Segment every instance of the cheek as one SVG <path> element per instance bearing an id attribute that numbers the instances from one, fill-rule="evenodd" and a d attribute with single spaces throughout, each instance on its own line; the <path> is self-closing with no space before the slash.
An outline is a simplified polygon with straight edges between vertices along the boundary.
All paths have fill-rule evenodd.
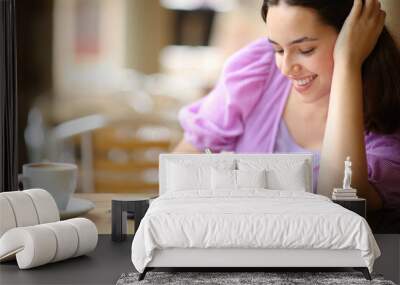
<path id="1" fill-rule="evenodd" d="M 333 66 L 334 64 L 333 59 L 333 55 L 329 54 L 327 57 L 327 54 L 322 54 L 318 56 L 315 56 L 310 64 L 310 67 L 312 71 L 322 77 L 324 81 L 331 81 L 331 80 L 333 73 Z"/>
<path id="2" fill-rule="evenodd" d="M 333 53 L 334 45 L 328 45 L 323 53 L 320 54 L 320 58 L 318 60 L 322 63 L 321 66 L 321 70 L 324 74 L 324 75 L 328 77 L 329 78 L 327 78 L 330 82 L 333 74 L 334 61 L 333 57 Z"/>

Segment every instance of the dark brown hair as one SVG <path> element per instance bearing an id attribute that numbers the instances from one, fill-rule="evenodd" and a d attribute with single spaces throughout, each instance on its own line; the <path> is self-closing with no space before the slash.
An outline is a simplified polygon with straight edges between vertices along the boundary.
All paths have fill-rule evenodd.
<path id="1" fill-rule="evenodd" d="M 383 134 L 390 134 L 400 130 L 400 50 L 385 26 L 373 50 L 365 60 L 362 67 L 362 75 L 364 103 L 364 122 L 365 130 Z M 268 0 L 264 0 L 261 10 L 261 14 L 264 21 L 266 20 L 269 7 L 276 5 L 283 1 L 288 5 L 299 6 L 310 8 L 316 11 L 323 23 L 334 27 L 339 34 L 345 20 L 350 12 L 353 5 L 353 0 Z"/>

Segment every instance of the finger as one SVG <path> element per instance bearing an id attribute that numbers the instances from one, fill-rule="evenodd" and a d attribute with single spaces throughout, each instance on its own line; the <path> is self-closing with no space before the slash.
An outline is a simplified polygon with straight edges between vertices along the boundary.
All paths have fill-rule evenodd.
<path id="1" fill-rule="evenodd" d="M 376 10 L 372 12 L 371 16 L 368 18 L 371 20 L 378 24 L 378 25 L 382 23 L 383 21 L 383 24 L 386 16 L 385 10 L 384 12 L 380 7 L 381 6 L 379 1 L 377 1 Z"/>
<path id="2" fill-rule="evenodd" d="M 355 17 L 359 17 L 361 14 L 363 9 L 363 5 L 362 0 L 354 0 L 352 10 L 351 9 L 350 15 L 353 15 Z"/>
<path id="3" fill-rule="evenodd" d="M 381 6 L 379 0 L 373 0 L 372 3 L 373 1 L 371 9 L 369 16 L 369 18 L 371 18 L 375 17 L 379 18 L 380 12 L 381 11 L 380 6 Z"/>
<path id="4" fill-rule="evenodd" d="M 381 31 L 382 30 L 385 24 L 386 14 L 386 12 L 382 10 L 380 10 L 379 18 L 379 22 L 381 27 Z"/>
<path id="5" fill-rule="evenodd" d="M 375 25 L 375 29 L 377 33 L 378 39 L 384 28 L 385 24 L 386 13 L 384 11 L 380 10 L 380 12 L 378 16 L 377 15 L 377 20 Z"/>
<path id="6" fill-rule="evenodd" d="M 377 15 L 380 17 L 383 11 L 384 15 L 386 15 L 386 13 L 382 10 L 381 3 L 379 0 L 377 2 L 377 9 L 376 7 L 377 11 Z"/>
<path id="7" fill-rule="evenodd" d="M 368 18 L 369 19 L 374 13 L 375 9 L 375 5 L 377 0 L 365 0 L 364 9 L 363 8 L 362 14 L 363 16 Z"/>

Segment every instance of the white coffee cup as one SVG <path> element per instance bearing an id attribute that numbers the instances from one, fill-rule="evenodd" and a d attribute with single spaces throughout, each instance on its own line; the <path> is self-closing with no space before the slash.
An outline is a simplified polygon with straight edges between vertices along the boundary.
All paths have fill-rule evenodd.
<path id="1" fill-rule="evenodd" d="M 37 188 L 41 188 L 48 191 L 53 197 L 57 205 L 60 210 L 65 210 L 72 195 L 76 189 L 77 183 L 78 168 L 75 164 L 52 162 L 43 162 L 39 163 L 31 163 L 23 165 L 23 172 L 20 178 L 22 181 L 24 189 Z"/>

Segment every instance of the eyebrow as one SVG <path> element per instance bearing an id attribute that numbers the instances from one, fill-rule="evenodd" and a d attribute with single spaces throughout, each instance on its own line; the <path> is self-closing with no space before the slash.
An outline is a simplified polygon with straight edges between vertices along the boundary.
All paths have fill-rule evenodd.
<path id="1" fill-rule="evenodd" d="M 290 46 L 294 44 L 296 44 L 310 41 L 314 41 L 318 40 L 317 38 L 304 37 L 291 41 L 288 45 Z M 271 39 L 268 39 L 269 42 L 276 45 L 280 45 L 279 44 Z"/>

